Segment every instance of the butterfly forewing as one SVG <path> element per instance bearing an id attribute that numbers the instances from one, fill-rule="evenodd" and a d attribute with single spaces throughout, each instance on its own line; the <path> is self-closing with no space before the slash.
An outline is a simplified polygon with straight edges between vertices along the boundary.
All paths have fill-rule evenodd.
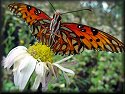
<path id="1" fill-rule="evenodd" d="M 36 21 L 47 20 L 51 20 L 51 18 L 45 13 L 41 10 L 34 7 L 33 6 L 21 3 L 14 3 L 9 5 L 8 4 L 9 9 L 15 14 L 18 15 L 18 13 L 21 13 L 21 17 L 28 23 L 31 25 Z"/>
<path id="2" fill-rule="evenodd" d="M 48 15 L 41 10 L 34 7 L 33 6 L 21 3 L 11 3 L 13 4 L 9 4 L 8 6 L 10 10 L 11 11 L 16 15 L 21 17 L 25 22 L 26 20 L 26 22 L 30 27 L 33 35 L 39 32 L 39 27 L 35 27 L 37 26 L 41 26 L 43 24 L 48 22 L 49 23 L 51 19 Z"/>

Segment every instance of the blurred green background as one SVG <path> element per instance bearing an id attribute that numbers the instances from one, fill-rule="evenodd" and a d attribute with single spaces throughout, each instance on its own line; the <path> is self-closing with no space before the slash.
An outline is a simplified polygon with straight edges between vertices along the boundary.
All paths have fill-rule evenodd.
<path id="1" fill-rule="evenodd" d="M 124 76 L 123 69 L 123 53 L 112 53 L 101 51 L 91 51 L 86 50 L 81 53 L 82 54 L 76 55 L 70 60 L 65 63 L 70 64 L 69 68 L 73 70 L 75 72 L 75 76 L 74 77 L 70 76 L 69 78 L 71 83 L 68 86 L 62 74 L 60 74 L 59 79 L 59 80 L 50 84 L 49 85 L 48 92 L 118 92 L 123 91 Z M 81 11 L 62 15 L 62 22 L 71 22 L 80 23 L 94 27 L 104 31 L 116 37 L 123 42 L 122 38 L 123 32 L 123 1 L 115 2 L 107 2 L 103 1 L 99 2 L 95 1 L 60 1 L 56 2 L 52 1 L 51 2 L 56 10 L 61 12 L 61 13 L 87 8 L 91 8 L 94 12 L 90 12 L 85 10 Z M 11 13 L 7 7 L 8 3 L 9 4 L 14 2 L 9 2 L 5 1 L 7 2 L 2 2 L 2 27 L 1 32 L 3 39 L 2 43 L 4 47 L 3 57 L 5 57 L 11 49 L 19 45 L 27 46 L 28 48 L 29 44 L 33 44 L 36 40 L 31 34 L 27 24 L 21 19 L 16 17 Z M 2 91 L 4 92 L 17 91 L 17 88 L 14 86 L 13 81 L 12 73 L 7 71 L 3 68 L 3 79 L 2 77 L 3 86 Z M 48 2 L 41 1 L 39 2 L 27 1 L 21 3 L 26 3 L 34 6 L 42 10 L 46 13 L 52 17 L 54 13 L 54 9 L 52 8 Z M 64 56 L 57 55 L 54 57 L 54 61 L 64 58 Z M 73 61 L 77 63 L 78 64 L 71 64 L 69 63 Z"/>

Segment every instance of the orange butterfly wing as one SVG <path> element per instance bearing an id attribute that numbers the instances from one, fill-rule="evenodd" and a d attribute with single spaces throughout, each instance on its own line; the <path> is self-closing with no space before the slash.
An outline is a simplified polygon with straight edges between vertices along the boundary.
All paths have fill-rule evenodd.
<path id="1" fill-rule="evenodd" d="M 55 52 L 55 54 L 69 55 L 73 54 L 77 54 L 83 51 L 85 50 L 83 49 L 94 50 L 104 51 L 117 52 L 123 52 L 125 51 L 125 47 L 124 44 L 114 37 L 104 32 L 94 28 L 84 25 L 73 23 L 62 23 L 60 29 L 59 28 L 60 33 L 55 34 L 55 42 L 51 45 L 51 49 Z M 45 24 L 46 30 L 45 28 L 41 28 L 40 32 L 37 35 L 37 39 L 49 46 L 50 46 L 49 42 L 51 41 L 50 39 L 49 24 Z"/>
<path id="2" fill-rule="evenodd" d="M 50 44 L 49 44 L 51 40 L 48 38 L 50 38 L 49 25 L 48 23 L 44 23 L 46 24 L 41 24 L 45 27 L 40 26 L 36 26 L 41 29 L 40 30 L 35 36 L 36 37 L 38 41 L 42 42 L 42 43 L 47 45 L 50 46 Z"/>
<path id="3" fill-rule="evenodd" d="M 120 41 L 114 37 L 109 34 L 99 30 L 92 27 L 87 26 L 85 25 L 73 23 L 62 23 L 61 26 L 60 31 L 62 36 L 61 36 L 59 41 L 63 41 L 64 43 L 60 44 L 62 43 L 56 43 L 61 46 L 59 48 L 57 51 L 57 52 L 64 51 L 62 52 L 63 54 L 67 53 L 71 54 L 75 53 L 79 53 L 79 52 L 84 50 L 84 48 L 91 50 L 93 49 L 94 50 L 108 51 L 113 52 L 124 52 L 125 50 L 125 45 Z M 55 50 L 58 47 L 55 43 L 54 48 Z M 66 44 L 67 44 L 65 49 L 62 47 Z M 67 52 L 68 51 L 70 52 Z"/>
<path id="4" fill-rule="evenodd" d="M 59 28 L 60 33 L 56 33 L 55 36 L 55 42 L 51 44 L 53 45 L 48 44 L 53 40 L 50 40 L 49 24 L 44 24 L 45 28 L 41 28 L 39 32 L 36 34 L 36 38 L 43 43 L 49 46 L 51 46 L 51 48 L 55 53 L 56 54 L 69 55 L 73 54 L 77 54 L 83 51 L 85 50 L 83 49 L 94 50 L 102 51 L 119 52 L 124 52 L 125 50 L 125 45 L 120 41 L 111 35 L 99 30 L 92 27 L 91 27 L 84 25 L 73 23 L 62 23 L 60 29 Z"/>
<path id="5" fill-rule="evenodd" d="M 125 45 L 120 41 L 114 37 L 109 34 L 106 33 L 97 29 L 95 29 L 95 28 L 80 24 L 72 23 L 62 23 L 60 29 L 59 28 L 60 34 L 54 35 L 56 36 L 55 39 L 56 40 L 53 44 L 51 48 L 52 48 L 55 53 L 58 54 L 58 53 L 64 55 L 62 54 L 68 55 L 73 54 L 77 54 L 83 51 L 85 50 L 83 49 L 94 50 L 102 51 L 119 52 L 124 52 L 125 50 Z M 47 38 L 49 42 L 49 40 L 47 37 L 46 40 Z"/>
<path id="6" fill-rule="evenodd" d="M 30 28 L 34 30 L 32 30 L 34 35 L 35 32 L 35 34 L 38 33 L 39 32 L 39 28 L 36 27 L 36 25 L 44 24 L 44 23 L 52 21 L 51 20 L 51 18 L 45 13 L 41 10 L 34 7 L 33 6 L 21 3 L 11 3 L 13 4 L 9 4 L 8 6 L 10 10 L 11 11 L 16 15 L 21 17 L 25 21 L 29 24 L 27 25 L 33 26 Z M 37 29 L 37 32 L 36 31 Z"/>

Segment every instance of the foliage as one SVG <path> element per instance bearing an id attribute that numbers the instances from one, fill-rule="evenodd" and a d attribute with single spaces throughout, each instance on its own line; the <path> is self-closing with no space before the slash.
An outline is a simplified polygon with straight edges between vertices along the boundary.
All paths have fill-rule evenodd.
<path id="1" fill-rule="evenodd" d="M 48 92 L 101 92 L 118 92 L 122 91 L 123 82 L 124 82 L 123 78 L 124 78 L 123 74 L 122 53 L 114 53 L 99 51 L 101 52 L 91 51 L 86 50 L 79 55 L 75 55 L 73 59 L 66 62 L 72 62 L 72 60 L 78 63 L 75 66 L 73 65 L 70 66 L 70 69 L 74 70 L 76 74 L 74 77 L 69 78 L 71 83 L 70 84 L 66 84 L 66 82 L 64 78 L 63 78 L 61 74 L 58 81 L 51 84 L 49 86 Z M 56 10 L 60 10 L 63 13 L 68 11 L 77 10 L 83 8 L 92 8 L 93 12 L 91 13 L 87 11 L 81 11 L 74 13 L 70 13 L 63 15 L 62 14 L 63 22 L 76 22 L 86 24 L 103 30 L 115 36 L 120 39 L 123 32 L 121 32 L 123 28 L 122 17 L 122 1 L 116 2 L 86 2 L 88 1 L 83 2 L 77 1 L 72 2 L 66 2 L 60 1 L 58 2 L 52 2 L 52 3 Z M 7 54 L 12 48 L 18 46 L 16 45 L 20 45 L 29 46 L 27 45 L 32 44 L 37 40 L 31 35 L 30 30 L 26 24 L 20 19 L 12 15 L 7 8 L 8 3 L 10 2 L 4 2 L 1 9 L 5 10 L 2 15 L 3 19 L 2 18 L 3 25 L 1 33 L 2 33 L 3 37 L 3 41 L 2 43 L 4 47 L 4 56 L 8 55 Z M 3 91 L 10 91 L 17 90 L 17 89 L 12 82 L 12 77 L 9 76 L 6 71 L 4 71 L 3 82 Z M 36 2 L 30 1 L 32 2 L 25 2 L 36 6 L 37 7 L 38 7 L 44 11 L 49 15 L 53 15 L 53 10 L 49 3 L 47 2 Z M 60 59 L 64 57 L 59 55 L 58 55 L 54 57 L 55 61 Z M 105 10 L 103 5 L 104 3 L 108 4 L 108 6 Z M 69 3 L 70 3 L 70 7 L 69 8 Z"/>

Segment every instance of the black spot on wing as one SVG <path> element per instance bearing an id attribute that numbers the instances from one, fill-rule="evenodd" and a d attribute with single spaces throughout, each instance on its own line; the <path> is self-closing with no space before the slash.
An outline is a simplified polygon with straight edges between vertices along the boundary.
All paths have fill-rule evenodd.
<path id="1" fill-rule="evenodd" d="M 33 12 L 37 15 L 41 13 L 41 10 L 37 9 Z"/>
<path id="2" fill-rule="evenodd" d="M 81 29 L 82 32 L 86 32 L 86 29 Z"/>
<path id="3" fill-rule="evenodd" d="M 94 36 L 98 34 L 98 30 L 94 28 L 91 27 L 91 30 Z"/>
<path id="4" fill-rule="evenodd" d="M 100 42 L 100 39 L 96 39 L 96 42 Z"/>
<path id="5" fill-rule="evenodd" d="M 29 5 L 27 5 L 27 11 L 29 12 L 31 10 L 31 6 Z"/>
<path id="6" fill-rule="evenodd" d="M 77 28 L 81 28 L 80 29 L 84 27 L 82 24 L 78 24 L 77 27 Z"/>
<path id="7" fill-rule="evenodd" d="M 82 39 L 86 38 L 84 36 L 80 36 L 81 40 Z"/>
<path id="8" fill-rule="evenodd" d="M 25 11 L 25 15 L 28 16 L 26 12 Z"/>
<path id="9" fill-rule="evenodd" d="M 90 43 L 91 42 L 94 40 L 90 39 Z"/>

